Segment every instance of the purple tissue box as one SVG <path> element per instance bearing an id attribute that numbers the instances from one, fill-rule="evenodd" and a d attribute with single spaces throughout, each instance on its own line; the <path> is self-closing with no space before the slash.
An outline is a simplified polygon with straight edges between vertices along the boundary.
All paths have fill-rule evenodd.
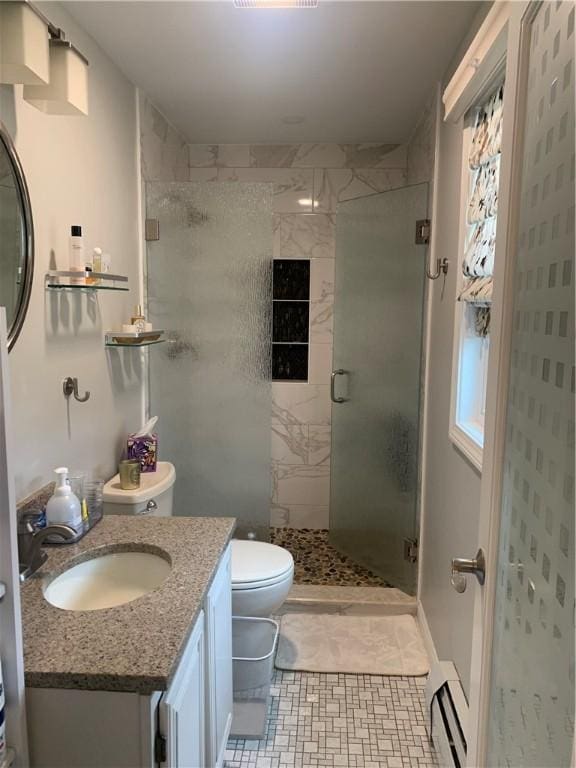
<path id="1" fill-rule="evenodd" d="M 156 433 L 144 436 L 138 437 L 132 435 L 128 437 L 127 444 L 127 458 L 139 460 L 142 473 L 155 472 L 157 468 L 157 452 L 158 438 Z"/>

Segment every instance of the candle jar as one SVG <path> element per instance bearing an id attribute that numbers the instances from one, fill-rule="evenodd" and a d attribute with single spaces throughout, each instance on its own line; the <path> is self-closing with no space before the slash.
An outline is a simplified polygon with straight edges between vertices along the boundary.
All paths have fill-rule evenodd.
<path id="1" fill-rule="evenodd" d="M 140 476 L 141 470 L 139 460 L 127 459 L 120 462 L 119 467 L 120 485 L 123 490 L 134 490 L 140 487 Z"/>

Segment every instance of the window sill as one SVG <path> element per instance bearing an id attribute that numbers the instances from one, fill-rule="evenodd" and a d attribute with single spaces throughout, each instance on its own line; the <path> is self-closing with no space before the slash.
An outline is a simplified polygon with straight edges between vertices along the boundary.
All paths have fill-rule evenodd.
<path id="1" fill-rule="evenodd" d="M 474 422 L 469 422 L 458 424 L 452 424 L 449 431 L 449 437 L 454 446 L 460 451 L 479 473 L 482 473 L 483 450 L 483 431 L 478 423 Z"/>

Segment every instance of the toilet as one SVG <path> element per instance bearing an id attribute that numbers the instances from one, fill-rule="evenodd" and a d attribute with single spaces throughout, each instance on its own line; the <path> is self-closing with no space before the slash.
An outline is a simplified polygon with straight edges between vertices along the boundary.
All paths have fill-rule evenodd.
<path id="1" fill-rule="evenodd" d="M 294 563 L 292 555 L 286 549 L 273 544 L 252 540 L 232 539 L 232 611 L 234 616 L 243 617 L 258 617 L 267 618 L 283 604 L 292 586 L 294 573 Z"/>
<path id="2" fill-rule="evenodd" d="M 267 618 L 281 606 L 287 597 L 293 583 L 294 565 L 292 555 L 285 549 L 273 544 L 252 540 L 233 539 L 231 543 L 232 553 L 232 611 L 234 616 Z M 119 474 L 112 477 L 103 488 L 104 515 L 130 515 L 171 516 L 173 512 L 173 493 L 176 474 L 173 463 L 158 461 L 156 473 L 142 473 L 140 488 L 132 490 L 123 490 L 120 486 Z"/>
<path id="3" fill-rule="evenodd" d="M 133 490 L 123 490 L 120 485 L 120 480 L 118 474 L 113 477 L 103 486 L 103 508 L 104 514 L 113 515 L 130 515 L 171 516 L 173 512 L 173 492 L 176 473 L 173 463 L 158 461 L 156 472 L 142 473 L 140 487 Z"/>

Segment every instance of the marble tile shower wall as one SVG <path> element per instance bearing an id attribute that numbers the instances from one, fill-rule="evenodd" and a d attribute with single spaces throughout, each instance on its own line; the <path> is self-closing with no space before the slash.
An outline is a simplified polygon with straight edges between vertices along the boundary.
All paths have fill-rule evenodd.
<path id="1" fill-rule="evenodd" d="M 402 186 L 406 183 L 406 147 L 386 144 L 291 144 L 287 145 L 190 145 L 190 181 L 257 181 L 274 184 L 274 258 L 311 260 L 310 281 L 309 377 L 306 383 L 274 382 L 271 450 L 272 470 L 271 524 L 278 527 L 305 528 L 329 528 L 329 518 L 331 417 L 329 386 L 332 357 L 335 261 L 335 229 L 337 205 L 343 201 Z"/>
<path id="2" fill-rule="evenodd" d="M 303 258 L 311 261 L 310 345 L 309 376 L 307 383 L 274 382 L 271 445 L 272 472 L 271 524 L 280 527 L 307 528 L 329 528 L 331 413 L 329 383 L 332 364 L 336 210 L 340 202 L 402 186 L 407 183 L 407 149 L 405 145 L 383 144 L 316 144 L 260 145 L 186 144 L 185 140 L 143 95 L 140 102 L 142 172 L 144 181 L 198 181 L 263 182 L 274 184 L 274 258 L 293 259 Z"/>

